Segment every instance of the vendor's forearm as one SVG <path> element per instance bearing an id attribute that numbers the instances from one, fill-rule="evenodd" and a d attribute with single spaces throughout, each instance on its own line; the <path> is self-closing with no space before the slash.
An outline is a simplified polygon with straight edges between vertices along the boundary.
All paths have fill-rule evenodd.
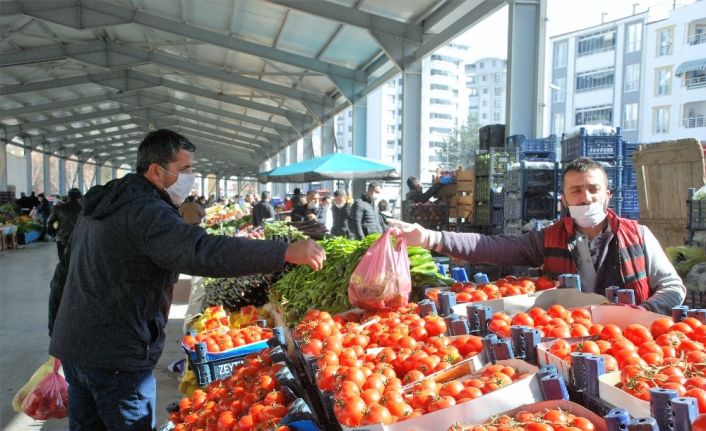
<path id="1" fill-rule="evenodd" d="M 543 239 L 540 232 L 531 232 L 522 236 L 488 235 L 469 233 L 443 232 L 440 244 L 434 248 L 441 253 L 473 263 L 480 263 L 504 266 L 524 266 L 537 267 L 541 266 L 543 259 Z"/>

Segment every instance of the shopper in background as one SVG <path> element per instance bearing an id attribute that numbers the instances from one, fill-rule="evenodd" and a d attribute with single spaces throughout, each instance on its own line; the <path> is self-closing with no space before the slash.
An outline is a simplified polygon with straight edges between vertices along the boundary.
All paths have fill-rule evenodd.
<path id="1" fill-rule="evenodd" d="M 56 204 L 53 208 L 46 224 L 50 227 L 56 222 L 58 225 L 55 235 L 58 255 L 61 260 L 63 258 L 66 245 L 73 231 L 76 224 L 82 208 L 81 203 L 82 194 L 78 188 L 72 188 L 68 193 L 67 202 Z"/>
<path id="2" fill-rule="evenodd" d="M 275 215 L 275 208 L 270 204 L 271 196 L 269 191 L 263 191 L 261 195 L 261 199 L 252 209 L 252 218 L 254 226 L 260 226 L 265 222 L 263 220 L 274 219 Z"/>
<path id="3" fill-rule="evenodd" d="M 329 233 L 333 226 L 332 205 L 332 201 L 330 196 L 326 196 L 321 199 L 320 204 L 323 221 L 323 223 Z"/>
<path id="4" fill-rule="evenodd" d="M 407 183 L 409 190 L 406 195 L 406 200 L 415 203 L 422 203 L 426 202 L 438 192 L 441 188 L 441 184 L 436 183 L 431 186 L 426 192 L 422 192 L 422 187 L 418 179 L 413 176 L 407 178 Z"/>
<path id="5" fill-rule="evenodd" d="M 311 215 L 314 214 L 315 219 L 315 210 L 318 205 L 318 194 L 314 191 L 310 191 L 305 195 L 294 195 L 294 207 L 291 215 L 292 221 L 297 222 L 308 220 L 312 218 Z"/>
<path id="6" fill-rule="evenodd" d="M 366 236 L 373 233 L 379 233 L 383 231 L 378 211 L 375 205 L 375 197 L 381 193 L 381 185 L 376 182 L 372 182 L 368 185 L 366 193 L 356 200 L 351 210 L 353 223 L 351 227 L 353 233 L 356 239 L 362 239 Z"/>
<path id="7" fill-rule="evenodd" d="M 49 311 L 50 353 L 61 360 L 69 388 L 69 422 L 71 431 L 98 430 L 153 430 L 156 425 L 156 385 L 152 371 L 162 352 L 165 341 L 165 330 L 175 281 L 180 273 L 212 277 L 234 277 L 246 274 L 283 271 L 285 262 L 308 265 L 315 270 L 321 269 L 325 256 L 324 250 L 312 239 L 289 244 L 277 241 L 256 240 L 208 234 L 204 229 L 184 223 L 177 210 L 191 190 L 195 177 L 192 171 L 195 146 L 184 137 L 167 129 L 148 133 L 138 148 L 136 172 L 91 189 L 84 198 L 84 208 L 67 247 L 64 261 L 58 265 L 52 280 Z"/>
<path id="8" fill-rule="evenodd" d="M 192 225 L 200 225 L 203 220 L 205 216 L 205 212 L 203 208 L 196 202 L 194 196 L 188 196 L 184 202 L 179 208 L 179 212 L 185 223 Z"/>
<path id="9" fill-rule="evenodd" d="M 521 236 L 485 235 L 470 233 L 438 232 L 427 230 L 418 225 L 391 220 L 391 225 L 399 229 L 396 233 L 405 236 L 410 246 L 416 245 L 474 263 L 508 266 L 543 267 L 543 271 L 554 278 L 567 273 L 580 274 L 582 291 L 605 294 L 605 288 L 611 286 L 634 289 L 638 307 L 668 315 L 672 308 L 682 303 L 686 294 L 685 286 L 666 256 L 656 238 L 648 228 L 632 220 L 621 218 L 608 208 L 610 197 L 606 172 L 601 164 L 587 158 L 578 158 L 564 167 L 562 203 L 565 209 L 563 218 L 542 231 L 532 231 Z"/>
<path id="10" fill-rule="evenodd" d="M 206 209 L 207 205 L 206 199 L 204 196 L 200 196 L 198 199 L 198 203 L 204 211 Z"/>
<path id="11" fill-rule="evenodd" d="M 349 238 L 351 237 L 351 233 L 349 227 L 351 205 L 346 200 L 346 191 L 338 190 L 334 192 L 333 204 L 331 209 L 332 221 L 332 226 L 329 233 L 334 236 L 343 236 Z"/>
<path id="12" fill-rule="evenodd" d="M 390 210 L 389 203 L 385 199 L 381 199 L 383 200 L 378 201 L 378 210 L 380 218 L 380 223 L 384 232 L 388 227 L 388 220 L 392 218 L 392 213 Z"/>
<path id="13" fill-rule="evenodd" d="M 24 192 L 21 192 L 21 196 L 20 197 L 16 202 L 17 205 L 20 209 L 21 214 L 27 215 L 33 208 L 33 203 L 31 198 L 27 196 Z"/>
<path id="14" fill-rule="evenodd" d="M 40 204 L 39 198 L 37 196 L 35 192 L 36 191 L 32 191 L 30 196 L 29 198 L 31 202 L 31 208 L 35 208 L 39 206 Z"/>
<path id="15" fill-rule="evenodd" d="M 52 208 L 50 203 L 46 197 L 44 193 L 40 193 L 37 197 L 38 197 L 39 203 L 37 207 L 37 211 L 38 219 L 42 221 L 42 225 L 41 240 L 46 242 L 46 237 L 48 232 L 47 221 L 51 213 Z"/>

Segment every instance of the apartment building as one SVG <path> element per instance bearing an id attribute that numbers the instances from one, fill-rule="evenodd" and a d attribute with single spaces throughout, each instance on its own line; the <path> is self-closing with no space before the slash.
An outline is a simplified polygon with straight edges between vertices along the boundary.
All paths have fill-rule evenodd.
<path id="1" fill-rule="evenodd" d="M 505 124 L 506 79 L 507 75 L 507 60 L 498 58 L 483 58 L 473 63 L 465 65 L 466 84 L 468 96 L 469 115 L 478 119 L 480 125 L 493 124 Z"/>

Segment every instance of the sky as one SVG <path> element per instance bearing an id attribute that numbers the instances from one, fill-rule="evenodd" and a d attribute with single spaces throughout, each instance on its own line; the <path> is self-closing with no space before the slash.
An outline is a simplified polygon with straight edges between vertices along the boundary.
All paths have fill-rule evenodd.
<path id="1" fill-rule="evenodd" d="M 651 17 L 658 19 L 666 17 L 674 2 L 678 5 L 693 3 L 694 0 L 548 0 L 547 9 L 547 37 L 570 32 L 601 24 L 602 13 L 606 13 L 605 21 L 611 21 L 631 15 L 633 10 L 633 5 L 637 3 L 636 9 L 639 14 L 649 8 Z M 508 7 L 506 6 L 457 38 L 456 42 L 470 46 L 468 61 L 472 62 L 484 57 L 492 57 L 507 58 L 507 31 Z"/>

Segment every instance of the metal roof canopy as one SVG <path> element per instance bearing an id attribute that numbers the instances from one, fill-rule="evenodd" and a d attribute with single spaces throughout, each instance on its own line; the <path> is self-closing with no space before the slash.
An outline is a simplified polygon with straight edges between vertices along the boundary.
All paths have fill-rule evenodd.
<path id="1" fill-rule="evenodd" d="M 205 173 L 245 176 L 257 174 L 259 164 L 302 137 L 415 62 L 505 5 L 508 0 L 266 0 L 222 0 L 218 1 L 172 0 L 6 0 L 0 2 L 0 68 L 0 115 L 6 143 L 19 134 L 33 147 L 40 146 L 64 157 L 73 155 L 134 164 L 135 148 L 141 136 L 154 128 L 169 127 L 185 135 L 199 147 L 198 168 Z"/>

